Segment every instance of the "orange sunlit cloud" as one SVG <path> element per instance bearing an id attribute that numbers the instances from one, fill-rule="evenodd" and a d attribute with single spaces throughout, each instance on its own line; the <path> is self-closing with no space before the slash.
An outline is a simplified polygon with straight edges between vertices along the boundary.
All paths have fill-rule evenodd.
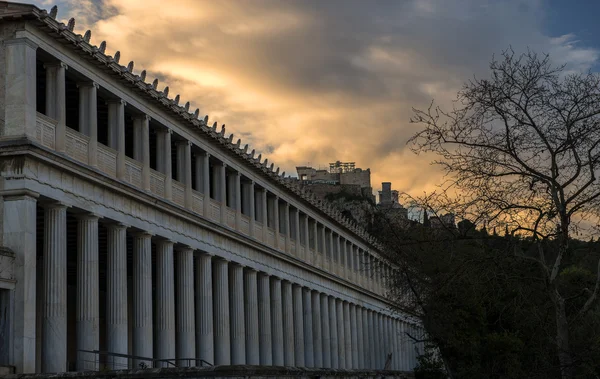
<path id="1" fill-rule="evenodd" d="M 539 1 L 511 0 L 498 5 L 473 0 L 374 2 L 343 0 L 272 1 L 152 0 L 63 0 L 59 2 L 59 18 L 65 22 L 71 17 L 77 17 L 76 31 L 92 30 L 92 44 L 107 40 L 107 53 L 121 52 L 121 62 L 135 61 L 135 71 L 148 70 L 148 82 L 159 76 L 159 90 L 168 85 L 172 95 L 181 94 L 182 102 L 189 101 L 212 121 L 227 124 L 227 129 L 288 173 L 295 174 L 296 165 L 324 165 L 337 160 L 356 162 L 357 166 L 371 169 L 373 186 L 376 191 L 382 181 L 391 181 L 395 189 L 419 194 L 432 189 L 443 180 L 441 171 L 429 164 L 433 156 L 413 154 L 405 142 L 419 127 L 409 123 L 412 107 L 426 108 L 433 98 L 442 105 L 449 105 L 462 83 L 475 75 L 484 75 L 490 58 L 510 45 L 517 50 L 527 47 L 552 53 L 576 69 L 586 69 L 599 59 L 597 50 L 579 47 L 573 35 L 546 36 L 541 27 L 542 7 Z M 39 7 L 50 8 L 50 0 L 37 1 Z"/>

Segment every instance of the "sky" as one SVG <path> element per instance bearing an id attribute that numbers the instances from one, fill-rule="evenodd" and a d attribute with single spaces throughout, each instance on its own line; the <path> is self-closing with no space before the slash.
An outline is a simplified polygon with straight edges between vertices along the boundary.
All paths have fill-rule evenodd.
<path id="1" fill-rule="evenodd" d="M 106 40 L 106 53 L 112 55 L 119 49 L 122 64 L 135 61 L 134 72 L 147 71 L 147 83 L 159 78 L 159 89 L 169 86 L 171 98 L 180 93 L 182 104 L 191 101 L 191 109 L 199 108 L 201 115 L 209 114 L 209 124 L 217 122 L 250 146 L 288 174 L 296 175 L 295 166 L 324 167 L 337 160 L 356 162 L 357 167 L 370 168 L 372 184 L 376 192 L 384 181 L 390 181 L 394 189 L 416 196 L 435 189 L 444 180 L 441 171 L 430 163 L 435 157 L 414 154 L 406 142 L 421 127 L 410 123 L 413 108 L 424 109 L 434 100 L 442 106 L 449 106 L 464 82 L 475 77 L 486 77 L 491 58 L 511 46 L 517 53 L 529 48 L 539 53 L 548 53 L 556 64 L 566 64 L 569 70 L 600 70 L 600 24 L 596 19 L 600 9 L 599 1 L 525 0 L 289 0 L 142 0 L 37 0 L 33 4 L 45 9 L 58 4 L 58 19 L 66 23 L 71 16 L 76 18 L 75 31 L 82 34 L 89 28 L 92 32 L 91 43 L 97 45 Z"/>

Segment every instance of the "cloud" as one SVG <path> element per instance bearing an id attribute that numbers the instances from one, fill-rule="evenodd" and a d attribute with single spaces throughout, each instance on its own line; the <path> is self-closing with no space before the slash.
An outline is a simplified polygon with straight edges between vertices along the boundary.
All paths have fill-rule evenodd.
<path id="1" fill-rule="evenodd" d="M 585 70 L 597 63 L 599 50 L 580 45 L 575 35 L 549 36 L 543 32 L 544 3 L 540 1 L 510 0 L 503 2 L 472 0 L 357 1 L 351 0 L 327 1 L 280 1 L 258 0 L 252 2 L 183 0 L 166 4 L 161 0 L 126 0 L 82 1 L 68 0 L 58 17 L 78 16 L 77 29 L 93 29 L 93 44 L 106 39 L 109 53 L 120 50 L 123 62 L 136 61 L 136 70 L 147 69 L 149 80 L 160 77 L 160 88 L 168 84 L 172 95 L 180 93 L 184 102 L 188 101 L 232 132 L 287 172 L 295 173 L 295 166 L 310 163 L 316 166 L 339 160 L 355 161 L 359 167 L 371 168 L 373 185 L 377 188 L 382 181 L 391 181 L 396 189 L 419 193 L 431 189 L 442 180 L 440 171 L 429 164 L 432 156 L 416 156 L 406 148 L 406 140 L 418 129 L 409 123 L 412 107 L 425 108 L 434 97 L 439 104 L 449 104 L 462 84 L 474 75 L 485 76 L 491 56 L 511 46 L 518 52 L 529 48 L 554 55 L 558 63 L 567 63 L 570 70 Z"/>

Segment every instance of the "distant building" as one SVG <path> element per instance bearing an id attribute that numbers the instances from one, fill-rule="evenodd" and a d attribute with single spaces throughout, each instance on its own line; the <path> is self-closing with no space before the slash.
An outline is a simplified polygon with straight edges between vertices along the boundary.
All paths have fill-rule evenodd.
<path id="1" fill-rule="evenodd" d="M 370 179 L 370 169 L 355 168 L 355 162 L 345 162 L 337 161 L 329 164 L 329 169 L 318 169 L 308 166 L 300 166 L 296 167 L 299 180 L 302 185 L 310 186 L 310 190 L 319 197 L 323 198 L 329 194 L 334 194 L 342 192 L 358 196 L 366 196 L 374 201 Z"/>
<path id="2" fill-rule="evenodd" d="M 407 209 L 402 206 L 399 202 L 399 194 L 397 190 L 391 190 L 391 182 L 382 182 L 382 189 L 379 193 L 379 202 L 377 205 L 380 210 L 384 211 L 387 217 L 391 220 L 408 220 L 408 213 Z"/>
<path id="3" fill-rule="evenodd" d="M 431 228 L 442 229 L 440 228 L 452 229 L 456 227 L 455 220 L 455 215 L 452 213 L 448 213 L 437 217 L 439 216 L 431 216 L 429 219 L 429 224 Z"/>

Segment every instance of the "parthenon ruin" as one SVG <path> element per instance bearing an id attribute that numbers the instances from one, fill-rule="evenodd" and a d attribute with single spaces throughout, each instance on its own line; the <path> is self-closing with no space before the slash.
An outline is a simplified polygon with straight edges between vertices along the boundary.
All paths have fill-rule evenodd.
<path id="1" fill-rule="evenodd" d="M 278 169 L 213 123 L 169 94 L 168 86 L 158 90 L 158 80 L 147 83 L 145 71 L 134 73 L 134 63 L 120 65 L 120 53 L 106 55 L 106 42 L 94 44 L 91 30 L 77 35 L 74 19 L 65 24 L 58 21 L 56 7 L 49 12 L 30 5 L 0 2 L 0 171 L 0 246 L 0 364 L 14 367 L 17 373 L 56 372 L 165 366 L 234 365 L 240 364 L 359 369 L 383 369 L 390 354 L 389 369 L 412 371 L 420 344 L 406 337 L 423 333 L 419 321 L 407 315 L 391 312 L 386 296 L 387 274 L 395 269 L 383 259 L 374 240 L 364 231 L 280 173 Z"/>

